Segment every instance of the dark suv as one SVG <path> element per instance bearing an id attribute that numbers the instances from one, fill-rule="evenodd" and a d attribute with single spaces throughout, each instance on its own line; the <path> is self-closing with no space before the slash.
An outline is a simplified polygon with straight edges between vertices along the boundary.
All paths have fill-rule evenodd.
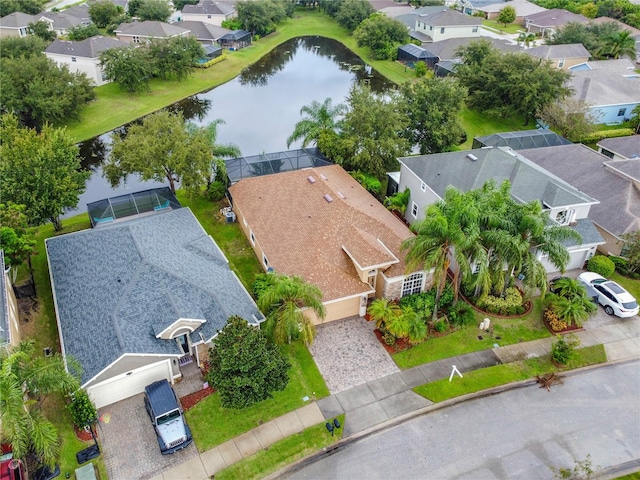
<path id="1" fill-rule="evenodd" d="M 154 426 L 160 448 L 162 454 L 169 454 L 186 447 L 192 443 L 192 437 L 191 432 L 183 417 L 183 413 L 176 396 L 173 390 L 167 380 L 162 380 L 153 383 L 145 387 L 145 406 L 148 413 Z"/>

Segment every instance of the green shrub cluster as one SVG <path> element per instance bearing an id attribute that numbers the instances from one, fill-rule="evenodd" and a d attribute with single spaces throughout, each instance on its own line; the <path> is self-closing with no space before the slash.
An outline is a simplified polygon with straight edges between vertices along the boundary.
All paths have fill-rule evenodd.
<path id="1" fill-rule="evenodd" d="M 419 314 L 422 318 L 428 318 L 433 311 L 435 305 L 436 293 L 436 289 L 434 287 L 428 291 L 402 297 L 398 302 L 400 307 L 409 307 Z M 447 284 L 440 295 L 439 309 L 446 309 L 452 305 L 454 297 L 453 287 Z"/>
<path id="2" fill-rule="evenodd" d="M 449 321 L 452 325 L 460 327 L 475 324 L 475 314 L 473 308 L 467 303 L 463 301 L 458 301 L 453 304 L 447 311 L 447 317 Z"/>
<path id="3" fill-rule="evenodd" d="M 553 360 L 561 364 L 566 365 L 575 355 L 575 348 L 580 345 L 578 338 L 573 335 L 565 337 L 558 336 L 556 341 L 552 344 L 551 355 Z"/>
<path id="4" fill-rule="evenodd" d="M 221 62 L 227 58 L 227 54 L 223 54 L 220 56 L 215 58 L 204 63 L 199 63 L 195 64 L 196 68 L 208 68 L 216 64 Z"/>
<path id="5" fill-rule="evenodd" d="M 211 201 L 218 201 L 222 200 L 225 196 L 226 188 L 224 183 L 219 181 L 214 181 L 208 185 L 205 194 L 206 198 Z"/>
<path id="6" fill-rule="evenodd" d="M 72 402 L 67 407 L 72 415 L 73 421 L 75 426 L 81 429 L 87 426 L 91 425 L 97 421 L 97 411 L 85 390 L 80 389 L 73 394 Z"/>
<path id="7" fill-rule="evenodd" d="M 621 129 L 603 130 L 597 131 L 592 133 L 581 139 L 579 143 L 590 143 L 597 142 L 603 139 L 608 138 L 612 138 L 625 136 L 629 136 L 634 134 L 633 130 L 629 128 L 619 128 Z"/>
<path id="8" fill-rule="evenodd" d="M 621 274 L 629 277 L 636 280 L 640 280 L 640 273 L 634 272 L 629 269 L 629 261 L 622 257 L 610 255 L 608 258 L 612 260 L 615 266 L 615 270 Z"/>
<path id="9" fill-rule="evenodd" d="M 614 273 L 615 269 L 615 263 L 608 257 L 601 255 L 597 255 L 589 259 L 587 263 L 587 270 L 598 274 L 606 278 L 608 278 Z"/>
<path id="10" fill-rule="evenodd" d="M 516 287 L 510 287 L 506 289 L 504 297 L 489 295 L 479 298 L 477 305 L 480 308 L 491 314 L 508 315 L 517 315 L 525 312 L 525 308 L 523 305 L 522 293 Z"/>

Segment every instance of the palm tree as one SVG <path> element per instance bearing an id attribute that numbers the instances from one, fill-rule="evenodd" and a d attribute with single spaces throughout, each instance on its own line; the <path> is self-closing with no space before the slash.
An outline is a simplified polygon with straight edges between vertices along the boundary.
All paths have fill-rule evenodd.
<path id="1" fill-rule="evenodd" d="M 63 359 L 58 354 L 48 358 L 37 356 L 35 352 L 35 345 L 33 341 L 25 341 L 0 355 L 0 421 L 2 437 L 12 445 L 14 457 L 23 460 L 29 452 L 34 452 L 40 461 L 51 466 L 57 461 L 59 453 L 59 442 L 56 428 L 45 416 L 40 408 L 41 402 L 46 395 L 55 392 L 70 394 L 79 388 L 79 380 L 66 371 Z"/>
<path id="2" fill-rule="evenodd" d="M 404 217 L 409 202 L 410 196 L 410 191 L 408 187 L 402 192 L 397 192 L 391 196 L 385 198 L 384 203 L 390 211 L 396 211 L 400 213 Z"/>
<path id="3" fill-rule="evenodd" d="M 436 286 L 436 299 L 432 315 L 433 321 L 437 319 L 440 296 L 444 288 L 449 268 L 453 259 L 456 265 L 454 272 L 454 289 L 456 300 L 458 291 L 458 280 L 461 274 L 466 276 L 470 270 L 470 262 L 475 258 L 470 258 L 469 252 L 476 252 L 479 238 L 478 210 L 471 196 L 463 193 L 453 187 L 448 187 L 442 200 L 430 205 L 427 209 L 425 218 L 413 226 L 416 235 L 405 240 L 402 244 L 402 249 L 408 252 L 405 259 L 409 271 L 421 267 L 426 270 L 433 269 L 433 275 Z"/>
<path id="4" fill-rule="evenodd" d="M 302 149 L 312 143 L 316 143 L 322 134 L 330 131 L 335 132 L 340 123 L 338 119 L 346 112 L 346 105 L 340 103 L 333 108 L 331 98 L 326 98 L 322 104 L 314 100 L 311 104 L 302 107 L 300 114 L 305 114 L 308 116 L 297 123 L 292 134 L 287 138 L 287 149 L 295 141 L 303 138 Z"/>
<path id="5" fill-rule="evenodd" d="M 570 325 L 581 326 L 597 309 L 596 304 L 587 297 L 573 296 L 575 297 L 568 297 L 552 294 L 548 296 L 549 307 L 560 319 Z"/>
<path id="6" fill-rule="evenodd" d="M 402 313 L 400 308 L 397 303 L 391 301 L 385 298 L 379 298 L 372 301 L 367 310 L 367 312 L 372 320 L 376 321 L 376 327 L 381 330 L 396 317 Z"/>
<path id="7" fill-rule="evenodd" d="M 636 58 L 636 41 L 635 39 L 628 30 L 621 30 L 605 38 L 601 46 L 595 52 L 598 56 L 617 59 L 623 56 L 627 56 L 632 60 Z"/>
<path id="8" fill-rule="evenodd" d="M 289 343 L 301 337 L 308 346 L 315 336 L 315 327 L 303 313 L 304 309 L 311 308 L 320 319 L 324 319 L 326 311 L 322 301 L 322 293 L 318 287 L 308 283 L 300 277 L 277 274 L 273 274 L 270 283 L 259 296 L 257 303 L 259 308 L 266 313 L 267 319 L 264 325 L 267 335 L 277 344 Z"/>
<path id="9" fill-rule="evenodd" d="M 408 339 L 411 344 L 416 344 L 424 340 L 427 335 L 428 331 L 426 323 L 421 317 L 418 313 L 409 308 L 402 313 L 406 317 L 407 325 L 407 335 Z"/>
<path id="10" fill-rule="evenodd" d="M 517 40 L 518 45 L 522 44 L 522 45 L 527 47 L 527 49 L 530 45 L 535 44 L 536 36 L 532 33 L 520 32 L 520 33 Z"/>

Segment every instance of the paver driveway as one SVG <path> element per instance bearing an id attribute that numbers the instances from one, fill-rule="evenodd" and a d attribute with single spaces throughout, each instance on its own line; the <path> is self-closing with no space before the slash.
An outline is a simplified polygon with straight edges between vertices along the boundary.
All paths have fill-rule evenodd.
<path id="1" fill-rule="evenodd" d="M 177 465 L 197 455 L 197 449 L 193 443 L 188 447 L 170 455 L 161 455 L 154 429 L 144 406 L 144 394 L 139 394 L 129 398 L 107 406 L 99 410 L 98 414 L 100 419 L 98 430 L 102 448 L 102 453 L 110 480 L 129 480 L 150 478 L 167 469 Z"/>

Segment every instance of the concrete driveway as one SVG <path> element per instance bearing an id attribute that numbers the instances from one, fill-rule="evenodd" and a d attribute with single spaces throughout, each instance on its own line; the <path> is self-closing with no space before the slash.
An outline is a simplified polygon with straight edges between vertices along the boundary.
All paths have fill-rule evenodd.
<path id="1" fill-rule="evenodd" d="M 98 432 L 102 453 L 110 480 L 121 480 L 148 479 L 163 471 L 180 464 L 197 455 L 197 449 L 193 443 L 188 447 L 170 455 L 161 455 L 153 427 L 144 406 L 144 394 L 140 394 L 107 406 L 98 411 L 99 419 Z"/>

